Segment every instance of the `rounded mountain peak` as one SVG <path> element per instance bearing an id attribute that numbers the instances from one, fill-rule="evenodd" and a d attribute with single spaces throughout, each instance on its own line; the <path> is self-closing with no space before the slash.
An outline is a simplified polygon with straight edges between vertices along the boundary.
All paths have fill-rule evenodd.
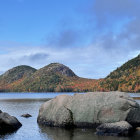
<path id="1" fill-rule="evenodd" d="M 10 83 L 20 79 L 23 77 L 28 77 L 29 76 L 37 70 L 29 66 L 25 65 L 19 65 L 21 66 L 17 66 L 9 70 L 2 75 L 1 76 L 2 80 L 3 78 L 9 83 Z"/>
<path id="2" fill-rule="evenodd" d="M 52 63 L 48 65 L 41 69 L 44 70 L 46 71 L 44 72 L 49 72 L 58 73 L 65 76 L 70 77 L 77 77 L 75 73 L 68 67 L 62 64 L 58 63 Z"/>

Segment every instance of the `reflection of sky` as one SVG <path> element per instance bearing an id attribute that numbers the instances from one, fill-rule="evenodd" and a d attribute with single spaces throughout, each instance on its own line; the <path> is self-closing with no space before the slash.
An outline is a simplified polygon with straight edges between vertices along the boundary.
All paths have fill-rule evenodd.
<path id="1" fill-rule="evenodd" d="M 0 61 L 0 71 L 5 71 L 17 65 L 31 65 L 32 67 L 39 68 L 44 66 L 52 62 L 57 62 L 62 63 L 70 67 L 79 77 L 98 78 L 102 78 L 121 65 L 128 60 L 136 56 L 140 53 L 140 46 L 139 48 L 140 40 L 140 7 L 139 9 L 140 1 L 138 0 L 87 0 L 72 0 L 68 1 L 64 0 L 24 0 L 0 0 Z"/>
<path id="2" fill-rule="evenodd" d="M 59 95 L 63 95 L 64 94 L 69 95 L 73 95 L 76 93 L 0 93 L 0 99 L 42 99 L 53 98 Z M 136 93 L 130 93 L 128 94 L 132 97 L 140 97 L 140 93 L 134 94 Z M 85 94 L 83 93 L 77 93 L 80 94 Z"/>
<path id="3" fill-rule="evenodd" d="M 38 113 L 40 106 L 45 102 L 43 101 L 31 101 L 33 100 L 26 102 L 28 101 L 21 101 L 23 102 L 16 100 L 17 101 L 13 100 L 14 101 L 10 100 L 12 101 L 0 101 L 1 110 L 4 112 L 6 112 L 13 116 L 15 116 L 22 124 L 22 126 L 17 132 L 13 133 L 10 135 L 3 136 L 3 139 L 10 140 L 27 140 L 31 139 L 36 140 L 44 140 L 40 137 L 39 128 L 38 130 L 37 119 Z M 24 113 L 28 113 L 32 115 L 32 117 L 27 119 L 20 116 L 23 114 L 26 114 Z M 1 140 L 1 135 L 0 138 Z"/>
<path id="4" fill-rule="evenodd" d="M 42 99 L 49 98 L 53 98 L 59 95 L 66 94 L 64 93 L 0 93 L 0 99 Z M 72 95 L 75 93 L 65 93 L 68 95 Z"/>
<path id="5" fill-rule="evenodd" d="M 140 97 L 140 93 L 130 93 L 128 94 L 132 97 Z"/>
<path id="6" fill-rule="evenodd" d="M 2 139 L 0 135 L 0 139 L 11 140 L 86 140 L 103 140 L 101 139 L 108 140 L 117 140 L 120 138 L 116 137 L 100 137 L 96 135 L 95 134 L 95 130 L 93 129 L 80 129 L 68 130 L 59 128 L 47 127 L 42 127 L 37 124 L 37 119 L 38 113 L 40 106 L 45 102 L 41 100 L 2 100 L 4 101 L 0 101 L 0 109 L 5 112 L 7 112 L 11 115 L 17 117 L 18 120 L 22 123 L 22 127 L 16 132 L 9 135 L 3 136 L 3 138 Z M 26 95 L 29 98 L 31 98 L 39 96 L 39 97 L 52 96 L 59 95 L 56 93 L 48 93 L 50 94 L 42 93 L 28 93 L 28 96 L 27 93 L 0 93 L 0 98 L 12 98 L 15 96 L 18 98 L 25 98 Z M 125 137 L 121 137 L 121 140 L 139 140 L 140 135 L 139 131 L 130 138 Z M 28 113 L 32 115 L 32 117 L 27 119 L 20 116 L 23 114 L 26 114 L 24 113 Z"/>

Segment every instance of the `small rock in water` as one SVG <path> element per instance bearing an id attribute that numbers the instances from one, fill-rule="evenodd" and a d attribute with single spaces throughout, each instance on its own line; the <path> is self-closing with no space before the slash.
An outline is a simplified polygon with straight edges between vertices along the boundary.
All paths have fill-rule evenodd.
<path id="1" fill-rule="evenodd" d="M 32 117 L 30 114 L 24 114 L 20 116 L 23 117 L 27 118 Z"/>
<path id="2" fill-rule="evenodd" d="M 125 121 L 119 121 L 121 122 L 111 123 L 106 123 L 102 124 L 96 128 L 97 132 L 95 133 L 98 135 L 113 136 L 130 136 L 134 131 L 133 127 L 127 122 Z"/>

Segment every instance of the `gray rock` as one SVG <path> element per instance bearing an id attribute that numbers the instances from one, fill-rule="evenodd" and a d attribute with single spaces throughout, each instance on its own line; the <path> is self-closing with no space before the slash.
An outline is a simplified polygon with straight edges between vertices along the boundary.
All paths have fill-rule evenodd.
<path id="1" fill-rule="evenodd" d="M 108 123 L 102 124 L 96 128 L 97 132 L 96 133 L 97 135 L 116 136 L 129 136 L 133 134 L 134 130 L 133 128 L 128 122 L 124 121 L 119 121 L 121 122 L 112 123 Z"/>
<path id="2" fill-rule="evenodd" d="M 135 127 L 140 126 L 140 107 L 138 103 L 130 97 L 127 93 L 117 92 L 94 92 L 96 93 L 76 94 L 74 96 L 66 95 L 60 95 L 53 99 L 44 103 L 41 107 L 39 112 L 38 119 L 38 123 L 41 124 L 45 124 L 51 126 L 57 126 L 62 127 L 60 126 L 66 127 L 64 126 L 87 127 L 96 127 L 101 124 L 106 123 L 112 123 L 122 121 L 126 121 L 128 122 Z"/>
<path id="3" fill-rule="evenodd" d="M 0 133 L 8 133 L 16 130 L 22 126 L 22 125 L 18 120 L 16 117 L 12 116 L 11 117 L 8 113 L 2 112 L 0 114 Z"/>
<path id="4" fill-rule="evenodd" d="M 49 72 L 59 73 L 65 76 L 70 77 L 77 77 L 73 71 L 71 69 L 64 65 L 59 63 L 52 63 L 50 64 L 42 69 L 43 70 L 45 68 L 46 71 Z"/>
<path id="5" fill-rule="evenodd" d="M 24 114 L 20 116 L 23 117 L 27 118 L 32 117 L 31 115 L 27 113 L 28 114 Z"/>
<path id="6" fill-rule="evenodd" d="M 66 107 L 67 103 L 72 99 L 72 97 L 68 95 L 61 95 L 51 100 L 46 102 L 47 103 L 44 103 L 40 109 L 40 112 L 38 118 L 38 122 L 42 124 L 45 124 L 51 126 L 58 126 L 63 127 L 72 126 L 73 124 L 73 118 L 72 118 L 73 116 L 71 110 Z"/>

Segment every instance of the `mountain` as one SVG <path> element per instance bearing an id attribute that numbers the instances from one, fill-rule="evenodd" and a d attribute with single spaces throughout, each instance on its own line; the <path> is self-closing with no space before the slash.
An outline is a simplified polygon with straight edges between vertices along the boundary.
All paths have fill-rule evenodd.
<path id="1" fill-rule="evenodd" d="M 116 90 L 128 92 L 140 92 L 140 55 L 139 55 L 133 59 L 130 60 L 124 64 L 123 65 L 112 72 L 100 83 L 105 90 Z"/>
<path id="2" fill-rule="evenodd" d="M 76 75 L 71 69 L 64 65 L 59 63 L 52 63 L 40 69 L 35 73 L 33 74 L 36 76 L 43 76 L 49 74 L 56 74 L 68 77 L 78 77 Z"/>
<path id="3" fill-rule="evenodd" d="M 27 77 L 29 77 L 37 70 L 29 66 L 23 65 L 20 66 L 18 66 L 11 69 L 6 72 L 0 76 L 0 90 L 7 89 L 9 89 L 11 84 L 15 82 L 21 81 L 22 80 Z"/>
<path id="4" fill-rule="evenodd" d="M 56 63 L 52 63 L 38 70 L 29 77 L 25 78 L 23 82 L 22 81 L 19 85 L 15 85 L 14 88 L 17 91 L 26 91 L 43 92 L 48 91 L 53 92 L 51 91 L 56 91 L 57 88 L 58 90 L 58 86 L 63 84 L 69 81 L 71 81 L 78 78 L 78 76 L 70 69 L 66 66 L 62 64 Z M 68 88 L 67 91 L 69 90 Z"/>
<path id="5" fill-rule="evenodd" d="M 29 66 L 18 66 L 12 69 L 11 69 L 2 75 L 0 77 L 0 91 L 21 92 L 77 92 L 98 91 L 115 91 L 117 90 L 127 92 L 140 92 L 140 55 L 139 55 L 133 59 L 130 60 L 109 74 L 106 78 L 102 79 L 94 80 L 96 79 L 89 79 L 78 77 L 71 69 L 66 66 L 62 64 L 56 63 L 52 63 L 38 70 L 35 69 Z"/>
<path id="6" fill-rule="evenodd" d="M 114 71 L 109 74 L 106 78 L 109 79 L 120 79 L 124 78 L 123 79 L 128 77 L 131 76 L 136 77 L 140 76 L 140 55 L 139 55 L 135 58 L 130 60 L 124 64 L 120 67 L 118 68 Z"/>

